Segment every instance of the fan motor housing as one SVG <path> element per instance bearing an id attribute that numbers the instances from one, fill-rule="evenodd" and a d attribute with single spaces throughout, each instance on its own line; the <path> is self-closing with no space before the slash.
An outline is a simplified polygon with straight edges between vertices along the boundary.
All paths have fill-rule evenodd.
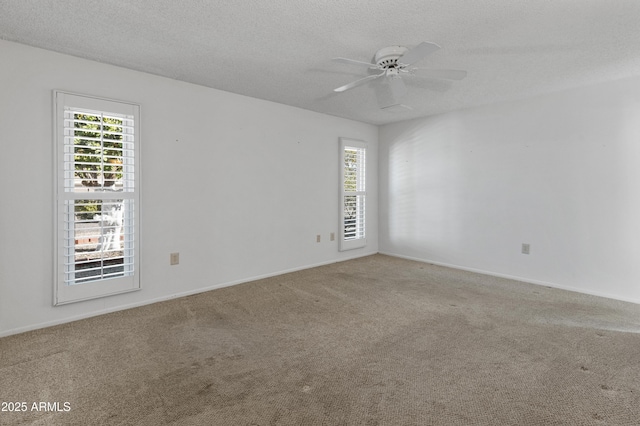
<path id="1" fill-rule="evenodd" d="M 374 60 L 377 65 L 382 69 L 395 69 L 398 64 L 398 59 L 408 51 L 407 47 L 399 46 L 391 46 L 380 49 L 376 52 Z"/>

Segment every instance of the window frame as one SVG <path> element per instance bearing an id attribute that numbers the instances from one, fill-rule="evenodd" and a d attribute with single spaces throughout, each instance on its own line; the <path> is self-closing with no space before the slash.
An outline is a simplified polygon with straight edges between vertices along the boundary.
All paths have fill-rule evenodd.
<path id="1" fill-rule="evenodd" d="M 339 156 L 340 179 L 339 226 L 339 251 L 345 251 L 365 247 L 367 243 L 366 234 L 367 214 L 366 201 L 367 197 L 366 186 L 366 169 L 367 149 L 368 145 L 365 141 L 347 138 L 339 138 L 340 155 Z M 356 171 L 356 191 L 345 191 L 345 153 L 347 149 L 353 149 L 361 151 L 362 159 L 362 167 Z M 356 196 L 356 236 L 352 238 L 346 238 L 345 225 L 345 196 Z"/>
<path id="2" fill-rule="evenodd" d="M 53 305 L 56 306 L 140 290 L 140 173 L 140 105 L 128 102 L 54 90 L 53 99 L 54 185 L 54 242 L 54 278 Z M 77 112 L 96 113 L 131 117 L 133 121 L 133 130 L 131 134 L 133 147 L 133 158 L 127 157 L 127 167 L 133 170 L 132 186 L 123 191 L 114 192 L 98 191 L 83 193 L 66 189 L 65 184 L 68 185 L 69 171 L 65 169 L 65 155 L 69 156 L 68 147 L 65 143 L 65 113 L 69 108 Z M 132 250 L 130 266 L 124 265 L 123 269 L 126 273 L 121 276 L 95 279 L 83 283 L 67 284 L 67 278 L 71 272 L 65 270 L 65 259 L 76 253 L 76 236 L 73 230 L 65 230 L 65 215 L 73 214 L 73 206 L 78 200 L 123 201 L 122 205 L 131 205 L 130 215 L 125 216 L 124 221 L 134 228 L 132 232 L 124 237 L 123 251 Z M 74 227 L 77 220 L 71 218 Z M 102 271 L 108 268 L 102 265 Z"/>

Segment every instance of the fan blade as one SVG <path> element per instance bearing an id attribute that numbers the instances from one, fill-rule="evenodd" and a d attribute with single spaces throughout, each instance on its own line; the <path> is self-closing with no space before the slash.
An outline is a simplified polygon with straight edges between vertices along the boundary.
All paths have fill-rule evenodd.
<path id="1" fill-rule="evenodd" d="M 358 80 L 352 82 L 343 86 L 334 89 L 334 92 L 343 92 L 350 89 L 363 84 L 369 81 L 373 80 L 382 76 L 386 74 L 385 73 L 384 71 L 383 73 L 375 75 L 371 75 Z"/>
<path id="2" fill-rule="evenodd" d="M 407 89 L 404 83 L 400 77 L 396 75 L 388 75 L 384 80 L 384 84 L 380 84 L 375 86 L 378 104 L 381 109 L 386 109 L 400 104 L 399 99 L 403 97 L 407 93 Z"/>
<path id="3" fill-rule="evenodd" d="M 407 93 L 407 89 L 401 77 L 394 76 L 387 79 L 393 98 L 397 100 L 402 97 Z"/>
<path id="4" fill-rule="evenodd" d="M 460 80 L 464 79 L 467 75 L 467 71 L 462 70 L 440 69 L 431 69 L 416 68 L 409 70 L 409 73 L 422 77 L 450 80 Z"/>
<path id="5" fill-rule="evenodd" d="M 377 68 L 377 65 L 373 63 L 369 63 L 361 61 L 349 59 L 347 58 L 337 57 L 332 59 L 333 61 L 352 65 L 366 66 L 372 68 Z"/>
<path id="6" fill-rule="evenodd" d="M 390 105 L 382 107 L 381 108 L 382 110 L 395 112 L 399 112 L 409 110 L 414 110 L 411 107 L 403 104 L 392 104 L 394 105 Z"/>
<path id="7" fill-rule="evenodd" d="M 398 62 L 406 65 L 410 65 L 414 63 L 419 61 L 428 55 L 440 49 L 440 46 L 434 43 L 427 42 L 423 42 L 408 51 L 402 56 L 398 60 Z"/>

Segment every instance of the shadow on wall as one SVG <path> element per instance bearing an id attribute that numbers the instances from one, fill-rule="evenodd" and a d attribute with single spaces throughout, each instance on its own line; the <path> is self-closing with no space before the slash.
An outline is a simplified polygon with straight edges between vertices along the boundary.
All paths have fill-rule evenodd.
<path id="1" fill-rule="evenodd" d="M 382 204 L 384 251 L 440 263 L 465 267 L 625 300 L 637 300 L 639 264 L 633 260 L 638 251 L 637 235 L 640 200 L 637 189 L 640 145 L 636 143 L 640 134 L 638 101 L 618 92 L 620 88 L 608 85 L 496 105 L 384 126 L 380 138 L 387 158 L 381 158 L 381 194 L 387 198 Z M 531 245 L 531 253 L 524 257 L 520 247 L 525 243 Z"/>
<path id="2" fill-rule="evenodd" d="M 457 205 L 455 201 L 456 181 L 459 167 L 455 150 L 452 144 L 450 120 L 444 117 L 437 117 L 419 121 L 407 127 L 405 122 L 403 132 L 396 135 L 389 144 L 388 153 L 388 229 L 389 241 L 393 247 L 401 247 L 412 252 L 406 254 L 412 256 L 423 257 L 441 246 L 444 240 L 458 239 L 459 230 L 456 218 Z"/>

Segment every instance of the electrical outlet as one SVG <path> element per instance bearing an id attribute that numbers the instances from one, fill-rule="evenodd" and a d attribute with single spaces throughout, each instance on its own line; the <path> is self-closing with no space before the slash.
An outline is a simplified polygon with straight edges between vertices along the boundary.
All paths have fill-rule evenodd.
<path id="1" fill-rule="evenodd" d="M 521 250 L 522 254 L 530 254 L 530 244 L 526 243 L 524 243 L 522 244 L 522 248 Z"/>
<path id="2" fill-rule="evenodd" d="M 179 263 L 179 253 L 171 253 L 170 256 L 170 265 L 178 265 Z"/>
<path id="3" fill-rule="evenodd" d="M 321 242 L 321 236 L 319 233 L 316 237 L 316 242 L 319 243 Z"/>
<path id="4" fill-rule="evenodd" d="M 332 232 L 330 234 L 330 241 L 334 241 L 335 239 L 335 234 L 336 233 Z"/>

